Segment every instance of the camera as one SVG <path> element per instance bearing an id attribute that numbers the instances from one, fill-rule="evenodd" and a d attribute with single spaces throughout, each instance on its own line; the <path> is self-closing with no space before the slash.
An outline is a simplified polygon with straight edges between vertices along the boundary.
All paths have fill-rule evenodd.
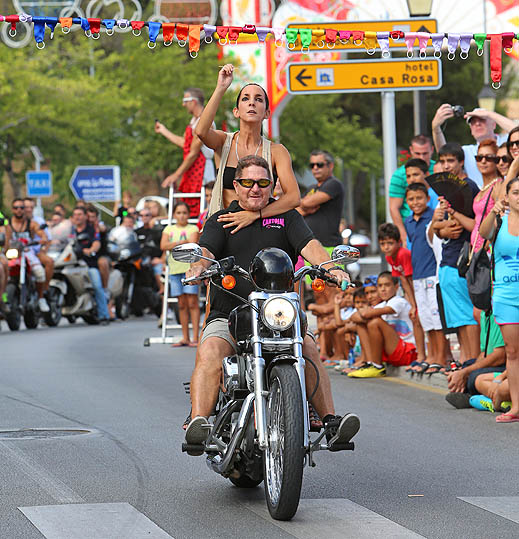
<path id="1" fill-rule="evenodd" d="M 464 117 L 464 110 L 463 106 L 459 105 L 455 105 L 451 107 L 454 115 L 454 117 L 460 118 Z"/>

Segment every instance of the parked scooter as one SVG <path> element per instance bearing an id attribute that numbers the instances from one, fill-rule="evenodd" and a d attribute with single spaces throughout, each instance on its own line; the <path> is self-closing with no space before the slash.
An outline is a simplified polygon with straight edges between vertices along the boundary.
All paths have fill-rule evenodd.
<path id="1" fill-rule="evenodd" d="M 113 285 L 109 287 L 115 298 L 116 313 L 119 318 L 126 319 L 131 314 L 142 316 L 145 310 L 149 308 L 160 315 L 161 302 L 156 287 L 150 260 L 142 258 L 142 248 L 134 231 L 124 226 L 117 226 L 109 232 L 107 249 L 110 256 L 115 263 L 114 272 L 119 271 L 124 279 L 121 294 L 116 294 Z"/>
<path id="2" fill-rule="evenodd" d="M 9 274 L 6 292 L 10 308 L 10 312 L 6 316 L 7 323 L 11 331 L 16 331 L 20 328 L 22 315 L 27 329 L 34 329 L 38 327 L 40 312 L 38 308 L 38 295 L 34 278 L 31 273 L 30 265 L 26 254 L 32 245 L 36 245 L 39 242 L 31 242 L 21 239 L 12 241 L 6 252 L 6 256 L 8 260 Z"/>
<path id="3" fill-rule="evenodd" d="M 64 222 L 57 226 L 63 225 L 61 229 L 54 228 L 52 234 L 53 238 L 47 254 L 54 260 L 54 273 L 49 288 L 48 296 L 54 301 L 61 306 L 61 313 L 70 323 L 74 323 L 78 317 L 82 317 L 87 324 L 98 324 L 97 309 L 93 287 L 89 277 L 88 267 L 85 261 L 81 259 L 81 248 L 72 234 L 72 225 L 68 222 Z"/>

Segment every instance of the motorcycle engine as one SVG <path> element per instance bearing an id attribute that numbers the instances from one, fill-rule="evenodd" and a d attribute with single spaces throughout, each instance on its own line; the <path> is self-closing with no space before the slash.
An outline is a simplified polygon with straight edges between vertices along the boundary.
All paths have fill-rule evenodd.
<path id="1" fill-rule="evenodd" d="M 242 356 L 234 355 L 223 358 L 223 385 L 225 392 L 231 399 L 240 398 L 244 398 L 239 393 L 240 390 L 246 390 L 247 385 L 245 378 L 245 362 Z"/>

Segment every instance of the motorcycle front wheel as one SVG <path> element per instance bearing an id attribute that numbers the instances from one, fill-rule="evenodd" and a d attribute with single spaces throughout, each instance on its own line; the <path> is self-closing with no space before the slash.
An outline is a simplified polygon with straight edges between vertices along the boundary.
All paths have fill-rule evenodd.
<path id="1" fill-rule="evenodd" d="M 299 377 L 293 366 L 286 364 L 274 366 L 269 377 L 269 396 L 267 400 L 267 426 L 268 446 L 264 453 L 264 480 L 267 505 L 272 518 L 279 520 L 289 520 L 295 515 L 299 502 L 302 484 L 305 451 L 303 446 L 304 436 L 304 427 L 303 408 Z"/>
<path id="2" fill-rule="evenodd" d="M 6 290 L 8 301 L 10 309 L 10 313 L 6 317 L 6 321 L 10 330 L 15 331 L 19 330 L 21 323 L 21 316 L 19 304 L 18 289 L 16 284 L 12 283 L 8 283 Z"/>
<path id="3" fill-rule="evenodd" d="M 54 287 L 50 287 L 47 296 L 49 307 L 50 308 L 49 312 L 43 313 L 43 318 L 46 324 L 50 327 L 54 327 L 58 325 L 61 319 L 62 315 L 61 310 L 62 292 L 58 289 Z"/>

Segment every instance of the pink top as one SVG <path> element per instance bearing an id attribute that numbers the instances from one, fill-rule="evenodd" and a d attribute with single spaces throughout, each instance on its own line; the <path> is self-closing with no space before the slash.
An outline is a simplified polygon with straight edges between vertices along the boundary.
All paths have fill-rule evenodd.
<path id="1" fill-rule="evenodd" d="M 485 241 L 478 232 L 481 223 L 490 212 L 494 206 L 495 202 L 491 194 L 496 187 L 499 186 L 500 181 L 497 181 L 493 186 L 493 187 L 484 192 L 482 198 L 478 200 L 478 197 L 474 198 L 473 205 L 473 209 L 475 216 L 475 225 L 471 233 L 471 245 L 475 245 L 474 252 L 477 252 L 483 245 Z M 485 215 L 483 213 L 489 194 L 490 196 L 486 210 Z"/>

